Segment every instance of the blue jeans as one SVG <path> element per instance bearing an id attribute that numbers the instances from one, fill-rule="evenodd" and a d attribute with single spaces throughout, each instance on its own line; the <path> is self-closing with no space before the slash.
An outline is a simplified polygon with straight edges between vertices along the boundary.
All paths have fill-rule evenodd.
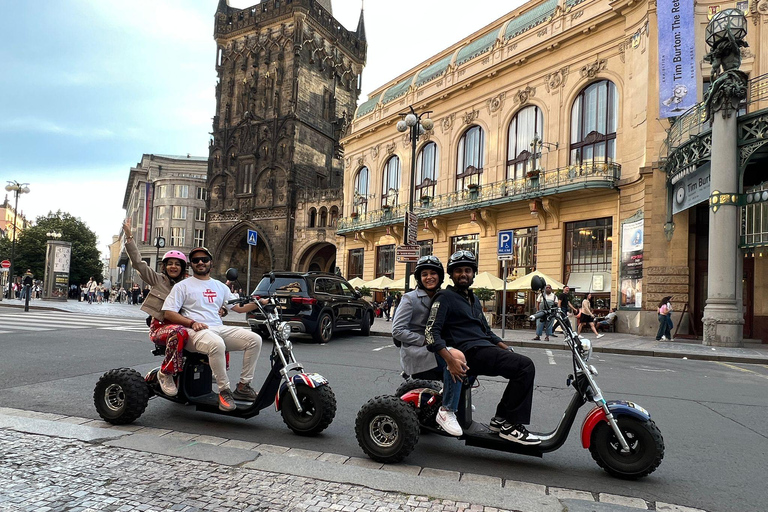
<path id="1" fill-rule="evenodd" d="M 444 359 L 440 356 L 436 354 L 436 358 L 438 363 L 438 367 L 443 369 L 443 389 L 442 406 L 446 409 L 450 411 L 456 412 L 458 408 L 460 400 L 460 395 L 462 383 L 461 380 L 454 382 L 452 376 Z"/>
<path id="2" fill-rule="evenodd" d="M 673 326 L 671 315 L 664 315 L 658 314 L 659 328 L 657 332 L 656 339 L 657 340 L 661 339 L 662 336 L 665 336 L 670 341 L 672 337 L 671 334 L 671 330 Z"/>
<path id="3" fill-rule="evenodd" d="M 545 329 L 544 321 L 540 320 L 537 320 L 536 336 L 539 337 L 541 336 Z M 553 327 L 554 321 L 550 320 L 546 326 L 546 336 L 549 336 L 553 334 Z"/>

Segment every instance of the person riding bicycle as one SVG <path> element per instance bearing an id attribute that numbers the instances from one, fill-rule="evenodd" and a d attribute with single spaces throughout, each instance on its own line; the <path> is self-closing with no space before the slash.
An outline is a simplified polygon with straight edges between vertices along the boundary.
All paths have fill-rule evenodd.
<path id="1" fill-rule="evenodd" d="M 165 300 L 162 307 L 166 320 L 186 326 L 189 337 L 189 350 L 207 355 L 212 373 L 216 380 L 219 392 L 219 409 L 225 411 L 233 411 L 237 406 L 234 400 L 255 401 L 257 394 L 251 385 L 262 344 L 261 337 L 249 329 L 224 325 L 218 311 L 225 306 L 239 313 L 246 313 L 258 308 L 258 304 L 232 305 L 225 302 L 237 298 L 225 283 L 210 278 L 212 255 L 206 247 L 197 247 L 188 254 L 194 276 L 175 285 Z M 244 351 L 242 370 L 237 388 L 232 392 L 226 369 L 225 351 Z"/>
<path id="2" fill-rule="evenodd" d="M 425 342 L 424 331 L 432 298 L 439 291 L 445 276 L 443 265 L 435 255 L 419 257 L 413 274 L 418 288 L 403 295 L 400 304 L 393 317 L 392 334 L 395 339 L 401 342 L 400 351 L 401 365 L 405 373 L 416 379 L 443 380 L 443 396 L 442 405 L 435 420 L 445 431 L 454 436 L 461 436 L 463 431 L 455 415 L 459 402 L 462 382 L 448 371 L 445 361 L 438 355 L 428 351 Z M 453 357 L 459 359 L 460 364 L 466 365 L 463 354 L 457 349 L 450 349 Z"/>
<path id="3" fill-rule="evenodd" d="M 489 427 L 491 431 L 498 432 L 501 438 L 525 445 L 541 444 L 541 439 L 528 431 L 525 427 L 530 421 L 535 374 L 535 366 L 528 357 L 513 352 L 488 326 L 479 301 L 470 289 L 478 268 L 476 256 L 470 251 L 460 250 L 451 255 L 446 268 L 454 284 L 437 293 L 433 300 L 425 330 L 425 339 L 429 351 L 440 354 L 446 362 L 451 375 L 458 378 L 481 375 L 502 376 L 509 380 Z M 456 347 L 465 355 L 466 364 L 462 366 L 447 347 Z"/>

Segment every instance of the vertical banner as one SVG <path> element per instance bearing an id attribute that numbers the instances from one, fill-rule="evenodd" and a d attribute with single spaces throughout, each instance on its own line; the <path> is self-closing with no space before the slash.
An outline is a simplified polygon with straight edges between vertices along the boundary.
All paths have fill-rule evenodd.
<path id="1" fill-rule="evenodd" d="M 680 115 L 696 104 L 697 86 L 694 24 L 694 0 L 657 0 L 659 80 L 659 113 L 661 119 Z"/>
<path id="2" fill-rule="evenodd" d="M 629 308 L 640 308 L 642 299 L 643 256 L 644 236 L 644 219 L 640 219 L 622 223 L 621 246 L 620 279 L 620 305 Z"/>
<path id="3" fill-rule="evenodd" d="M 147 242 L 150 238 L 152 219 L 152 198 L 153 185 L 149 182 L 145 182 L 145 193 L 144 216 L 142 240 L 143 242 Z"/>

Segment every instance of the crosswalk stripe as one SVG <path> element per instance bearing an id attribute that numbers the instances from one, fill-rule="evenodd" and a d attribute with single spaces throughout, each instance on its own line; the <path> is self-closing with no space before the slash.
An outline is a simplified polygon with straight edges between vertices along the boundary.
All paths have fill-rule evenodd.
<path id="1" fill-rule="evenodd" d="M 0 315 L 0 321 L 4 319 L 17 320 L 28 320 L 54 322 L 73 323 L 83 324 L 102 325 L 106 323 L 112 324 L 116 323 L 121 324 L 126 324 L 143 323 L 143 320 L 137 319 L 124 318 L 106 317 L 102 318 L 89 316 L 80 318 L 76 317 L 68 316 L 33 315 L 28 315 Z"/>
<path id="2" fill-rule="evenodd" d="M 98 327 L 106 325 L 137 325 L 144 324 L 144 322 L 133 322 L 129 323 L 121 322 L 104 321 L 98 322 L 87 322 L 71 320 L 43 319 L 18 319 L 26 323 L 31 323 L 33 322 L 38 325 L 50 325 L 71 326 L 83 328 L 90 327 Z"/>
<path id="3" fill-rule="evenodd" d="M 56 330 L 53 328 L 43 328 L 35 327 L 17 326 L 13 326 L 14 331 L 4 331 L 2 332 L 11 333 L 16 332 L 20 330 L 25 331 L 35 331 L 39 332 L 44 331 L 49 331 Z"/>
<path id="4" fill-rule="evenodd" d="M 80 327 L 74 326 L 67 326 L 69 325 L 61 326 L 47 326 L 43 327 L 37 326 L 24 326 L 15 325 L 8 327 L 14 330 L 34 331 L 53 330 L 58 327 L 65 329 L 77 329 Z"/>

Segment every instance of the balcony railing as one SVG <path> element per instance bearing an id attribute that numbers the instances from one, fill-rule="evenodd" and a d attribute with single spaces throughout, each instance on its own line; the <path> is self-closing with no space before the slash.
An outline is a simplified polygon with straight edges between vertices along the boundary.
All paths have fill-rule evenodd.
<path id="1" fill-rule="evenodd" d="M 591 164 L 574 165 L 547 171 L 541 171 L 538 175 L 517 179 L 510 179 L 427 198 L 418 199 L 413 208 L 421 218 L 428 218 L 463 210 L 490 206 L 585 188 L 614 188 L 620 179 L 621 167 L 618 163 L 595 163 Z M 352 231 L 402 223 L 408 204 L 402 204 L 391 208 L 373 211 L 339 219 L 336 233 L 343 234 Z"/>
<path id="2" fill-rule="evenodd" d="M 660 156 L 665 159 L 678 147 L 689 141 L 691 137 L 695 137 L 711 129 L 709 123 L 705 121 L 705 106 L 703 102 L 692 107 L 676 119 L 670 128 Z M 760 102 L 768 102 L 768 74 L 764 74 L 749 80 L 747 97 L 744 103 L 740 104 L 740 109 L 744 109 L 747 114 L 761 109 Z"/>

